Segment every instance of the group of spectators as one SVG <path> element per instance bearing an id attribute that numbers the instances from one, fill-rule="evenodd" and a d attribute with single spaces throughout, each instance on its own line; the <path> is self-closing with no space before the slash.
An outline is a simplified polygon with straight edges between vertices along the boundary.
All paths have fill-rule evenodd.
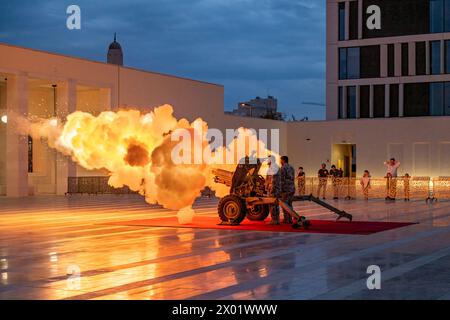
<path id="1" fill-rule="evenodd" d="M 331 180 L 333 191 L 333 199 L 335 200 L 339 199 L 339 191 L 342 184 L 342 180 L 344 173 L 342 169 L 332 165 L 330 170 L 327 169 L 327 165 L 323 163 L 318 171 L 318 177 L 319 181 L 317 189 L 317 197 L 326 200 L 326 192 L 329 179 L 331 178 Z M 386 201 L 395 201 L 397 192 L 397 185 L 398 169 L 400 166 L 400 162 L 393 158 L 384 162 L 386 169 Z M 367 201 L 369 198 L 369 191 L 371 188 L 371 176 L 369 171 L 365 170 L 362 178 L 361 178 L 360 183 L 364 197 Z M 299 167 L 297 175 L 298 191 L 300 195 L 305 195 L 306 183 L 306 175 L 303 167 Z M 406 173 L 403 178 L 404 184 L 405 201 L 410 201 L 410 177 L 408 173 Z"/>
<path id="2" fill-rule="evenodd" d="M 306 183 L 306 174 L 303 167 L 299 167 L 297 175 L 295 178 L 295 170 L 289 163 L 289 158 L 286 156 L 281 156 L 281 166 L 280 170 L 273 170 L 272 174 L 267 176 L 266 185 L 269 196 L 280 198 L 283 201 L 292 207 L 293 200 L 295 195 L 295 180 L 297 180 L 298 186 L 298 191 L 300 195 L 305 195 Z M 327 169 L 327 165 L 323 163 L 318 171 L 319 184 L 317 190 L 317 198 L 322 195 L 322 199 L 326 200 L 326 191 L 329 178 L 331 179 L 333 190 L 333 199 L 339 199 L 339 191 L 342 184 L 344 173 L 342 169 L 332 165 L 330 170 Z M 398 169 L 401 164 L 393 158 L 383 163 L 386 165 L 386 200 L 390 201 L 394 201 L 396 197 Z M 368 200 L 371 186 L 371 176 L 369 171 L 365 169 L 363 177 L 359 180 L 365 199 Z M 270 208 L 271 221 L 268 223 L 278 225 L 280 224 L 280 209 L 278 205 L 275 205 Z M 405 174 L 404 179 L 405 197 L 405 201 L 409 201 L 409 175 Z M 283 223 L 292 224 L 292 216 L 283 210 Z M 269 165 L 274 168 L 273 163 Z"/>

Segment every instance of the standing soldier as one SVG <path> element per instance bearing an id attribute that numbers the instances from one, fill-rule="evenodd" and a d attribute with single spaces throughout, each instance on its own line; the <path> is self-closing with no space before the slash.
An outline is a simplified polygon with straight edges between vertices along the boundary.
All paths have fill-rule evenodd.
<path id="1" fill-rule="evenodd" d="M 292 207 L 293 199 L 295 192 L 295 169 L 289 164 L 289 160 L 287 156 L 281 156 L 281 192 L 282 198 L 281 200 L 288 204 L 288 205 Z M 283 209 L 283 222 L 286 223 L 292 224 L 292 217 Z"/>
<path id="2" fill-rule="evenodd" d="M 281 180 L 279 167 L 276 163 L 276 159 L 272 156 L 269 162 L 269 169 L 268 174 L 266 180 L 266 188 L 269 197 L 273 197 L 278 198 L 281 196 Z M 279 205 L 275 204 L 270 207 L 271 220 L 268 224 L 276 225 L 280 225 L 279 216 L 280 212 L 279 211 Z"/>
<path id="3" fill-rule="evenodd" d="M 327 182 L 328 180 L 329 172 L 326 168 L 326 164 L 324 163 L 323 163 L 320 170 L 318 172 L 319 183 L 318 188 L 317 197 L 320 198 L 320 193 L 322 189 L 323 196 L 323 200 L 327 199 L 326 198 L 325 196 L 326 194 Z"/>
<path id="4" fill-rule="evenodd" d="M 397 188 L 397 173 L 398 169 L 400 166 L 400 162 L 395 159 L 396 158 L 391 158 L 389 161 L 385 161 L 384 164 L 386 166 L 387 170 L 386 179 L 387 177 L 387 188 L 388 190 L 386 200 L 388 200 L 395 201 Z"/>
<path id="5" fill-rule="evenodd" d="M 341 170 L 337 169 L 335 165 L 332 165 L 331 169 L 329 173 L 331 176 L 332 180 L 333 194 L 333 198 L 334 200 L 338 200 L 339 196 L 339 190 L 341 183 L 342 174 Z"/>
<path id="6" fill-rule="evenodd" d="M 306 175 L 304 171 L 303 167 L 299 167 L 299 170 L 297 176 L 298 188 L 298 192 L 300 196 L 301 196 L 305 195 L 306 191 L 305 192 L 306 182 Z"/>
<path id="7" fill-rule="evenodd" d="M 360 183 L 362 187 L 363 194 L 366 201 L 369 199 L 369 191 L 371 187 L 370 183 L 371 181 L 370 171 L 366 170 L 365 169 L 363 177 L 361 178 Z"/>

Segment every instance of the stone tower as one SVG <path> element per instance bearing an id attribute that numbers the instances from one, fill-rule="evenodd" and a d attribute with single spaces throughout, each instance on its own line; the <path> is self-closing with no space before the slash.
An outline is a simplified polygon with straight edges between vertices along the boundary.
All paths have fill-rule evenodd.
<path id="1" fill-rule="evenodd" d="M 123 52 L 121 46 L 116 40 L 116 32 L 114 35 L 114 40 L 109 46 L 107 57 L 107 61 L 108 63 L 123 66 Z"/>

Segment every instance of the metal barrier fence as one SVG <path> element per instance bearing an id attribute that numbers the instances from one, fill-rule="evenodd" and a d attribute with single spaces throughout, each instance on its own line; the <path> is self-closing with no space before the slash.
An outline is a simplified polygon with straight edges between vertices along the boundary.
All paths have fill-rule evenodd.
<path id="1" fill-rule="evenodd" d="M 432 179 L 429 177 L 412 177 L 408 179 L 399 177 L 393 180 L 396 187 L 396 199 L 402 199 L 407 198 L 409 189 L 409 199 L 414 200 L 431 200 L 436 199 L 441 200 L 450 199 L 450 177 L 441 177 Z M 101 176 L 93 177 L 68 177 L 68 194 L 136 194 L 126 186 L 119 188 L 114 188 L 108 185 L 109 177 Z M 359 178 L 341 178 L 337 179 L 327 178 L 325 197 L 331 199 L 336 196 L 342 199 L 364 199 L 365 197 Z M 368 199 L 384 199 L 387 195 L 387 178 L 372 178 L 370 184 L 370 188 L 368 192 Z M 320 182 L 318 177 L 307 177 L 305 180 L 305 195 L 313 194 L 317 197 Z M 207 188 L 202 191 L 202 196 L 213 197 L 214 193 L 211 189 Z M 296 183 L 297 191 L 299 195 L 298 185 Z M 322 191 L 319 198 L 322 198 Z"/>
<path id="2" fill-rule="evenodd" d="M 397 199 L 425 200 L 444 199 L 450 199 L 450 177 L 443 177 L 432 179 L 429 177 L 411 177 L 409 178 L 400 177 L 392 179 L 391 185 L 396 189 L 395 195 Z M 339 179 L 327 178 L 325 196 L 329 200 L 335 197 L 350 199 L 364 199 L 365 197 L 360 178 L 337 178 Z M 388 195 L 388 180 L 385 178 L 371 178 L 368 194 L 368 199 L 385 199 Z M 305 180 L 305 195 L 312 194 L 321 198 L 323 195 L 323 188 L 318 195 L 320 184 L 324 185 L 324 181 L 321 183 L 319 178 L 313 177 L 307 177 Z M 298 184 L 297 186 L 297 194 L 299 194 Z"/>
<path id="3" fill-rule="evenodd" d="M 96 176 L 92 177 L 68 177 L 68 189 L 67 194 L 128 194 L 132 194 L 137 193 L 132 191 L 126 186 L 119 188 L 114 188 L 108 185 L 109 177 L 101 176 Z"/>

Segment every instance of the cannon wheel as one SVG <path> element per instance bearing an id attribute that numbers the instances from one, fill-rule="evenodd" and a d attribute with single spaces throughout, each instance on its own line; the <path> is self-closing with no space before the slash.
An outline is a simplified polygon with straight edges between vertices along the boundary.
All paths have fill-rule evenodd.
<path id="1" fill-rule="evenodd" d="M 268 216 L 270 212 L 270 206 L 268 205 L 254 205 L 247 213 L 247 218 L 252 221 L 264 221 Z"/>
<path id="2" fill-rule="evenodd" d="M 220 219 L 224 222 L 234 224 L 239 224 L 245 219 L 247 212 L 245 203 L 243 199 L 237 196 L 233 195 L 228 195 L 220 200 L 218 207 L 218 211 Z"/>

